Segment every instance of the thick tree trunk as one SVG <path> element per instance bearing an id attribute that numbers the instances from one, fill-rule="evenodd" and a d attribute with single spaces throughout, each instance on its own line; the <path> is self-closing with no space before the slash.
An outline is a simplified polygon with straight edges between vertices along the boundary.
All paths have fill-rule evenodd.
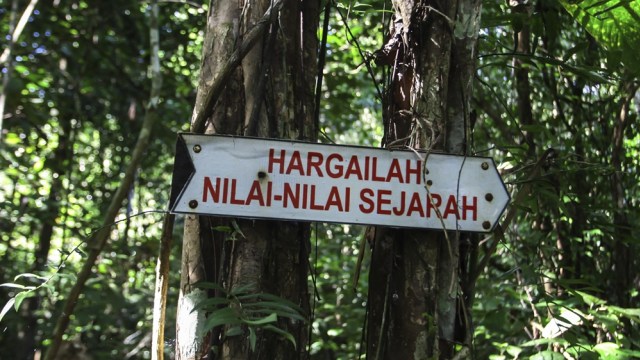
<path id="1" fill-rule="evenodd" d="M 390 39 L 378 56 L 380 62 L 390 66 L 392 75 L 383 105 L 385 126 L 384 145 L 388 147 L 407 147 L 429 151 L 436 150 L 459 154 L 466 153 L 466 143 L 469 127 L 469 103 L 474 69 L 475 47 L 479 27 L 480 1 L 470 0 L 449 2 L 397 0 L 393 2 L 395 13 Z M 452 229 L 432 231 L 383 229 L 377 228 L 371 264 L 367 337 L 367 354 L 370 359 L 416 359 L 449 358 L 453 355 L 454 341 L 463 342 L 465 336 L 455 337 L 456 318 L 458 314 L 459 233 Z"/>
<path id="2" fill-rule="evenodd" d="M 282 11 L 274 11 L 269 24 L 224 85 L 225 89 L 213 108 L 205 108 L 207 97 L 235 49 L 269 9 L 271 1 L 257 0 L 244 3 L 222 1 L 214 2 L 208 19 L 200 81 L 193 119 L 197 119 L 200 112 L 208 113 L 207 133 L 243 135 L 315 141 L 317 129 L 313 116 L 313 88 L 316 70 L 316 31 L 320 4 L 315 1 L 283 1 Z M 207 336 L 199 336 L 199 328 L 206 315 L 200 311 L 191 312 L 195 303 L 210 295 L 193 287 L 193 283 L 204 280 L 218 283 L 229 290 L 245 285 L 252 285 L 256 291 L 274 294 L 292 301 L 307 311 L 309 306 L 307 284 L 309 243 L 309 225 L 304 223 L 221 219 L 187 216 L 183 241 L 182 279 L 177 322 L 177 359 L 199 359 L 208 354 L 212 345 L 216 348 L 217 356 L 226 359 L 291 359 L 306 358 L 307 324 L 279 320 L 278 327 L 292 334 L 296 341 L 297 349 L 284 339 L 266 332 L 258 332 L 255 351 L 251 350 L 246 329 L 244 335 L 225 338 L 223 329 L 216 329 Z M 238 228 L 242 234 L 234 242 L 227 239 L 227 234 L 211 231 L 214 225 L 227 224 Z"/>

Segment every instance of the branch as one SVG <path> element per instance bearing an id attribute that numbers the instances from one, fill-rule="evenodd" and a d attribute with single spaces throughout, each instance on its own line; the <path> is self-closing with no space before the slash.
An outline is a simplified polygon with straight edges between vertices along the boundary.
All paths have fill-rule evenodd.
<path id="1" fill-rule="evenodd" d="M 38 1 L 39 0 L 31 0 L 22 15 L 12 34 L 11 35 L 10 46 L 7 47 L 0 56 L 0 65 L 2 65 L 8 60 L 11 53 L 13 47 L 22 33 L 24 29 L 29 18 L 33 12 Z"/>
<path id="2" fill-rule="evenodd" d="M 487 265 L 491 257 L 496 250 L 499 243 L 505 240 L 504 231 L 515 217 L 517 209 L 519 208 L 515 206 L 521 203 L 526 195 L 530 192 L 531 185 L 538 176 L 540 170 L 549 157 L 553 155 L 555 151 L 553 148 L 549 148 L 544 152 L 531 171 L 529 177 L 515 197 L 510 208 L 505 216 L 504 220 L 501 224 L 497 224 L 492 234 L 494 238 L 493 242 L 480 263 L 475 270 L 474 281 L 479 277 L 479 275 Z"/>
<path id="3" fill-rule="evenodd" d="M 11 37 L 9 43 L 0 56 L 0 67 L 5 66 L 6 72 L 2 77 L 2 81 L 0 85 L 0 140 L 2 139 L 2 135 L 4 115 L 7 96 L 6 92 L 10 79 L 13 68 L 13 61 L 11 61 L 10 57 L 14 47 L 24 28 L 29 18 L 33 12 L 38 0 L 31 0 L 21 17 L 16 26 L 15 21 L 15 17 L 17 10 L 18 1 L 14 0 L 12 3 L 11 13 L 9 23 L 9 30 Z"/>
<path id="4" fill-rule="evenodd" d="M 218 77 L 210 88 L 200 109 L 195 109 L 196 116 L 191 126 L 191 131 L 195 133 L 204 133 L 206 121 L 211 115 L 218 99 L 222 93 L 232 73 L 246 55 L 253 47 L 272 21 L 273 15 L 279 11 L 282 5 L 282 0 L 279 0 L 270 6 L 264 15 L 246 35 L 241 43 L 231 55 L 220 71 Z"/>

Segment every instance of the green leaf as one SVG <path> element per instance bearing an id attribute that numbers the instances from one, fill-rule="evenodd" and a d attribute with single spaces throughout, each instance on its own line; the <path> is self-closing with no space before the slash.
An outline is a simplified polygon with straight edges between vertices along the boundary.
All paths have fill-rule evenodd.
<path id="1" fill-rule="evenodd" d="M 252 351 L 255 351 L 257 339 L 257 337 L 255 333 L 255 330 L 251 327 L 249 327 L 249 335 L 250 347 Z"/>
<path id="2" fill-rule="evenodd" d="M 233 230 L 232 228 L 228 226 L 220 225 L 221 226 L 216 226 L 212 228 L 212 230 L 226 233 L 230 233 L 234 231 Z"/>
<path id="3" fill-rule="evenodd" d="M 211 310 L 215 309 L 220 305 L 229 305 L 230 301 L 229 299 L 220 297 L 212 297 L 214 298 L 209 298 L 205 299 L 197 304 L 196 305 L 191 311 L 192 312 L 202 309 Z"/>
<path id="4" fill-rule="evenodd" d="M 252 312 L 271 313 L 275 313 L 279 316 L 286 317 L 306 322 L 306 318 L 303 317 L 297 309 L 294 309 L 287 305 L 275 302 L 257 302 L 253 303 L 244 303 L 243 307 L 245 311 Z"/>
<path id="5" fill-rule="evenodd" d="M 24 299 L 35 296 L 35 294 L 33 291 L 29 290 L 30 291 L 24 291 L 17 294 L 16 293 L 14 307 L 16 311 L 18 311 L 20 306 Z"/>
<path id="6" fill-rule="evenodd" d="M 243 300 L 255 298 L 262 299 L 282 304 L 290 307 L 297 310 L 299 312 L 304 312 L 299 306 L 288 300 L 272 294 L 266 293 L 260 293 L 258 294 L 252 294 L 244 296 L 239 296 L 238 298 Z"/>
<path id="7" fill-rule="evenodd" d="M 594 306 L 601 305 L 606 303 L 607 302 L 595 296 L 589 294 L 585 292 L 576 290 L 575 293 L 579 295 L 586 304 L 590 306 Z"/>
<path id="8" fill-rule="evenodd" d="M 250 325 L 255 326 L 259 326 L 275 322 L 277 321 L 277 316 L 275 313 L 271 313 L 271 314 L 265 317 L 255 320 L 251 320 L 245 319 L 243 322 Z"/>
<path id="9" fill-rule="evenodd" d="M 28 273 L 18 274 L 14 279 L 14 281 L 16 281 L 21 278 L 33 278 L 45 281 L 49 279 L 48 278 L 44 276 L 36 275 L 38 274 Z"/>
<path id="10" fill-rule="evenodd" d="M 240 325 L 242 322 L 235 310 L 229 307 L 228 307 L 211 312 L 208 317 L 203 328 L 203 332 L 207 332 L 216 327 L 221 325 L 225 325 L 229 326 L 234 325 Z"/>
<path id="11" fill-rule="evenodd" d="M 628 357 L 617 344 L 609 342 L 606 342 L 595 345 L 593 349 L 599 354 L 602 359 L 610 360 L 619 359 L 627 359 Z"/>
<path id="12" fill-rule="evenodd" d="M 241 335 L 243 332 L 241 327 L 239 326 L 232 326 L 225 332 L 225 336 L 227 337 L 231 337 Z"/>
<path id="13" fill-rule="evenodd" d="M 234 229 L 234 233 L 237 233 L 241 235 L 243 239 L 246 239 L 246 237 L 235 220 L 232 220 L 232 225 Z"/>
<path id="14" fill-rule="evenodd" d="M 10 298 L 5 305 L 0 313 L 0 322 L 6 314 L 12 307 L 15 301 L 15 297 L 11 298 Z"/>
<path id="15" fill-rule="evenodd" d="M 628 318 L 637 323 L 640 323 L 640 308 L 623 308 L 615 306 L 609 306 L 608 308 L 612 311 Z"/>
<path id="16" fill-rule="evenodd" d="M 585 0 L 579 2 L 564 0 L 560 3 L 595 39 L 609 51 L 609 60 L 621 59 L 625 65 L 637 74 L 640 74 L 640 67 L 636 59 L 637 45 L 640 41 L 640 23 L 638 19 L 640 15 L 640 2 L 636 1 L 606 0 Z"/>
<path id="17" fill-rule="evenodd" d="M 5 144 L 11 146 L 20 144 L 22 141 L 22 140 L 17 134 L 13 133 L 9 132 L 11 133 L 6 134 L 6 136 L 4 140 Z"/>
<path id="18" fill-rule="evenodd" d="M 292 334 L 275 326 L 271 325 L 265 325 L 263 328 L 270 331 L 274 332 L 280 335 L 291 342 L 293 346 L 297 349 L 296 341 L 295 340 Z"/>
<path id="19" fill-rule="evenodd" d="M 12 283 L 2 283 L 4 284 L 0 284 L 0 287 L 5 287 L 21 289 L 25 289 L 25 286 L 20 284 Z"/>

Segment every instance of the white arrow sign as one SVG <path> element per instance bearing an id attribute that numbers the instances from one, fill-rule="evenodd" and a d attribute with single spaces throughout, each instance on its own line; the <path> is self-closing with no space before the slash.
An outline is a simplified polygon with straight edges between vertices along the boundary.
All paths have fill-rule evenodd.
<path id="1" fill-rule="evenodd" d="M 172 213 L 205 214 L 241 217 L 381 225 L 395 227 L 425 228 L 483 232 L 492 230 L 509 201 L 510 197 L 491 158 L 461 156 L 370 148 L 212 135 L 179 134 L 173 179 L 170 209 Z"/>

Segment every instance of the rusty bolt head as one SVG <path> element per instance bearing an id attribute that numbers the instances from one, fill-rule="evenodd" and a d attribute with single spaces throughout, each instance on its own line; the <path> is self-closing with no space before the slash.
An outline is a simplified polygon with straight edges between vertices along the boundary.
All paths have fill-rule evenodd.
<path id="1" fill-rule="evenodd" d="M 189 207 L 193 209 L 197 208 L 198 204 L 199 203 L 195 200 L 190 200 L 188 206 L 189 204 Z"/>
<path id="2" fill-rule="evenodd" d="M 201 152 L 202 149 L 200 145 L 196 144 L 197 145 L 194 145 L 193 150 L 196 154 L 197 153 Z"/>
<path id="3" fill-rule="evenodd" d="M 488 170 L 489 166 L 488 162 L 482 162 L 481 167 L 484 170 Z"/>
<path id="4" fill-rule="evenodd" d="M 491 228 L 491 223 L 488 221 L 484 221 L 482 224 L 483 229 L 488 230 Z"/>
<path id="5" fill-rule="evenodd" d="M 485 193 L 485 199 L 489 202 L 491 202 L 493 199 L 493 195 L 491 193 L 487 193 L 486 195 Z"/>

